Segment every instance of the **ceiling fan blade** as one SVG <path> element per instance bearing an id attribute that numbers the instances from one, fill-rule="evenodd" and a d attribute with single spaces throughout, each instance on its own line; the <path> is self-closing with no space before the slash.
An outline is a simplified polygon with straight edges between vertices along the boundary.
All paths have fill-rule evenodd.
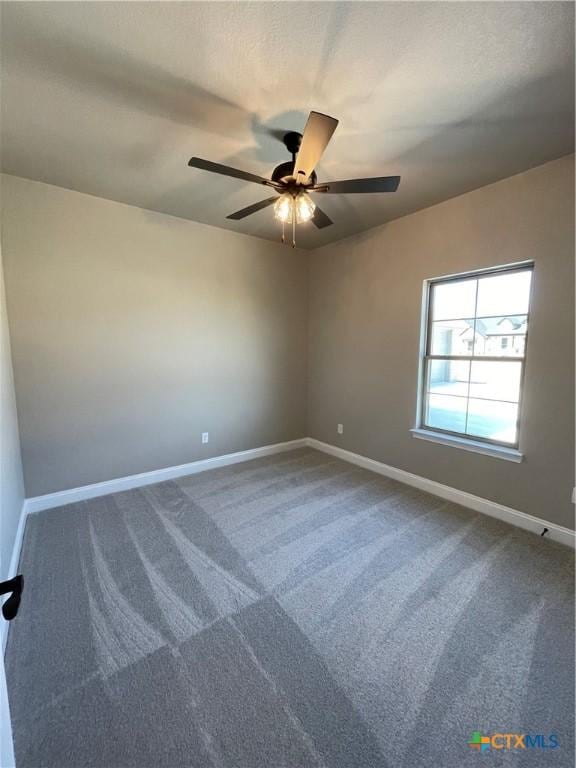
<path id="1" fill-rule="evenodd" d="M 336 194 L 341 193 L 349 194 L 354 193 L 370 193 L 395 192 L 398 188 L 400 181 L 400 176 L 392 176 L 388 177 L 379 177 L 363 179 L 356 179 L 340 181 L 327 182 L 310 187 L 308 191 L 328 193 Z"/>
<path id="2" fill-rule="evenodd" d="M 332 220 L 317 206 L 316 206 L 312 220 L 316 227 L 320 229 L 329 226 L 333 224 Z"/>
<path id="3" fill-rule="evenodd" d="M 312 111 L 306 124 L 294 168 L 294 176 L 298 184 L 305 183 L 318 164 L 338 124 L 338 120 L 324 114 Z"/>
<path id="4" fill-rule="evenodd" d="M 278 198 L 278 196 L 274 196 L 251 205 L 227 216 L 226 219 L 238 220 L 242 219 L 254 213 L 267 207 L 275 202 Z"/>
<path id="5" fill-rule="evenodd" d="M 263 177 L 224 165 L 216 163 L 196 157 L 192 157 L 188 162 L 188 166 L 230 177 L 237 178 L 242 180 L 264 185 L 271 186 L 275 188 L 277 187 L 276 183 Z"/>

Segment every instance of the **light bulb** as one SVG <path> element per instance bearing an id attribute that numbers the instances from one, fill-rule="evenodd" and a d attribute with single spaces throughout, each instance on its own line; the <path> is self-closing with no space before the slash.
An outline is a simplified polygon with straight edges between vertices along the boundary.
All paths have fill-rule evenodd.
<path id="1" fill-rule="evenodd" d="M 296 217 L 297 223 L 303 223 L 308 221 L 313 217 L 316 206 L 310 197 L 306 192 L 302 192 L 295 197 L 296 213 Z"/>
<path id="2" fill-rule="evenodd" d="M 294 197 L 289 193 L 283 193 L 274 204 L 274 214 L 277 219 L 284 223 L 292 222 L 294 206 Z"/>

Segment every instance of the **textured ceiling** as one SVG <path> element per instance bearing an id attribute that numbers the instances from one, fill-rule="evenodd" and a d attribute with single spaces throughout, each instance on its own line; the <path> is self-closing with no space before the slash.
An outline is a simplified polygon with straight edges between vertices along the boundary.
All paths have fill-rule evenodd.
<path id="1" fill-rule="evenodd" d="M 195 155 L 265 175 L 290 156 L 274 135 L 275 131 L 302 130 L 310 108 L 336 116 L 341 122 L 318 170 L 319 180 L 399 174 L 403 178 L 397 194 L 321 196 L 321 205 L 336 224 L 319 232 L 310 224 L 299 227 L 299 245 L 315 248 L 574 151 L 574 5 L 570 2 L 318 2 L 155 2 L 2 2 L 2 163 L 6 172 L 253 235 L 275 239 L 280 235 L 270 208 L 240 222 L 226 221 L 225 215 L 270 195 L 265 188 L 187 168 L 188 158 Z"/>

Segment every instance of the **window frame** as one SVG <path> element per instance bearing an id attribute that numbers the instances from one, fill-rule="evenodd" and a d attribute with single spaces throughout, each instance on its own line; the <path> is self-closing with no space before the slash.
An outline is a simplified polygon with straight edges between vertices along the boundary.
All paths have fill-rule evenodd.
<path id="1" fill-rule="evenodd" d="M 483 269 L 441 277 L 430 278 L 424 281 L 421 326 L 416 427 L 414 432 L 431 433 L 431 438 L 435 435 L 448 441 L 453 437 L 455 446 L 468 443 L 504 452 L 518 452 L 520 444 L 526 361 L 528 344 L 528 334 L 530 330 L 533 286 L 534 261 L 527 261 Z M 435 355 L 430 352 L 432 340 L 433 290 L 435 285 L 468 280 L 475 280 L 504 273 L 524 272 L 532 271 L 527 312 L 527 327 L 524 343 L 524 354 L 520 356 L 502 355 Z M 516 424 L 516 441 L 511 443 L 475 435 L 465 432 L 458 432 L 431 426 L 425 422 L 427 397 L 426 385 L 429 366 L 433 360 L 468 361 L 470 365 L 470 376 L 472 362 L 519 362 L 521 366 Z M 474 320 L 478 319 L 475 311 Z"/>

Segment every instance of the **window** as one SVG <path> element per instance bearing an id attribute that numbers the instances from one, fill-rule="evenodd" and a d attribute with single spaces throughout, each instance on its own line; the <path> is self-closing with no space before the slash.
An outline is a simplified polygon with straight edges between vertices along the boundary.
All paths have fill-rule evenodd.
<path id="1" fill-rule="evenodd" d="M 425 340 L 421 371 L 419 428 L 493 445 L 514 448 L 518 446 L 520 404 L 525 362 L 525 352 L 532 270 L 531 264 L 430 281 L 427 283 Z"/>

